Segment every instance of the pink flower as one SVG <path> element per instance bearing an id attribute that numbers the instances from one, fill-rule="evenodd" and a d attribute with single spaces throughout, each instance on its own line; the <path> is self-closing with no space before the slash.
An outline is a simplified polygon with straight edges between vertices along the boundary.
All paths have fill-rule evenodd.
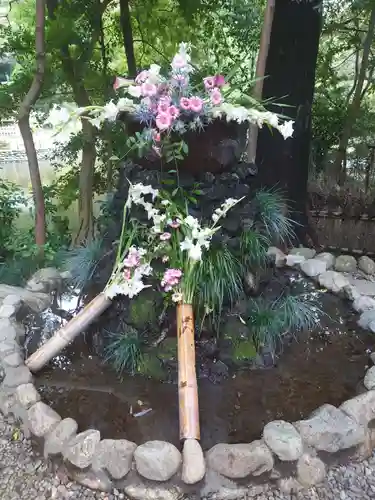
<path id="1" fill-rule="evenodd" d="M 167 232 L 165 232 L 160 235 L 160 240 L 165 241 L 169 240 L 171 238 L 171 234 Z"/>
<path id="2" fill-rule="evenodd" d="M 159 132 L 155 129 L 153 129 L 152 132 L 152 139 L 156 142 L 160 142 L 161 138 L 160 132 Z"/>
<path id="3" fill-rule="evenodd" d="M 222 101 L 222 96 L 220 91 L 218 88 L 214 88 L 211 93 L 210 95 L 211 101 L 213 105 L 219 105 Z"/>
<path id="4" fill-rule="evenodd" d="M 176 119 L 179 116 L 180 112 L 178 108 L 176 106 L 172 105 L 170 105 L 167 111 L 169 115 L 170 115 L 172 119 Z"/>
<path id="5" fill-rule="evenodd" d="M 199 97 L 194 96 L 189 99 L 190 105 L 190 109 L 193 111 L 198 113 L 199 112 L 203 109 L 203 100 Z"/>
<path id="6" fill-rule="evenodd" d="M 159 113 L 156 117 L 156 125 L 159 130 L 163 130 L 168 129 L 171 125 L 172 121 L 172 117 L 169 114 L 165 113 Z"/>
<path id="7" fill-rule="evenodd" d="M 178 220 L 174 220 L 168 225 L 174 229 L 176 229 L 180 227 L 180 222 Z"/>
<path id="8" fill-rule="evenodd" d="M 135 82 L 138 83 L 144 83 L 147 79 L 149 75 L 149 72 L 146 70 L 144 70 L 139 73 L 135 79 Z"/>
<path id="9" fill-rule="evenodd" d="M 180 54 L 176 54 L 173 59 L 171 65 L 173 69 L 179 69 L 183 68 L 187 65 L 187 61 L 186 57 Z"/>
<path id="10" fill-rule="evenodd" d="M 142 91 L 142 95 L 150 97 L 156 95 L 157 91 L 157 87 L 155 84 L 149 83 L 143 83 L 141 86 Z"/>
<path id="11" fill-rule="evenodd" d="M 158 103 L 157 110 L 158 113 L 167 113 L 170 105 L 170 98 L 166 97 L 164 97 L 160 99 Z"/>
<path id="12" fill-rule="evenodd" d="M 180 100 L 180 106 L 182 109 L 187 111 L 190 110 L 190 99 L 185 97 L 182 97 Z"/>
<path id="13" fill-rule="evenodd" d="M 116 77 L 115 81 L 113 85 L 113 88 L 115 91 L 124 86 L 128 84 L 129 82 L 130 81 L 125 78 L 121 77 Z"/>
<path id="14" fill-rule="evenodd" d="M 165 291 L 169 291 L 173 288 L 171 287 L 178 285 L 182 276 L 182 271 L 179 269 L 175 269 L 171 268 L 173 269 L 167 269 L 164 274 L 161 284 Z"/>
<path id="15" fill-rule="evenodd" d="M 128 280 L 131 278 L 131 273 L 130 269 L 125 269 L 124 272 L 124 277 L 127 281 Z"/>
<path id="16" fill-rule="evenodd" d="M 206 90 L 210 90 L 214 88 L 216 83 L 215 81 L 215 77 L 209 76 L 205 78 L 204 79 L 204 85 L 206 89 Z"/>
<path id="17" fill-rule="evenodd" d="M 139 266 L 140 262 L 140 257 L 139 253 L 136 249 L 132 248 L 130 248 L 127 257 L 125 258 L 123 263 L 125 267 L 129 268 L 133 268 Z"/>
<path id="18" fill-rule="evenodd" d="M 225 79 L 223 75 L 216 75 L 215 78 L 215 83 L 214 81 L 216 87 L 221 87 L 225 85 Z"/>

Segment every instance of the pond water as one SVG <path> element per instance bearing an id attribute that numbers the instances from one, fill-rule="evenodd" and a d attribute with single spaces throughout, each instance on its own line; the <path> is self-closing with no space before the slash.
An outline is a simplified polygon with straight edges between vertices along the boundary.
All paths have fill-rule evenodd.
<path id="1" fill-rule="evenodd" d="M 306 417 L 312 411 L 324 403 L 336 405 L 355 395 L 369 362 L 369 352 L 375 349 L 375 337 L 359 329 L 356 324 L 356 317 L 350 310 L 350 303 L 323 291 L 317 292 L 308 281 L 302 280 L 301 286 L 316 295 L 320 306 L 326 314 L 320 317 L 313 331 L 303 331 L 297 341 L 291 341 L 285 347 L 273 368 L 229 371 L 227 377 L 221 378 L 214 383 L 205 377 L 199 379 L 199 396 L 202 444 L 204 450 L 219 442 L 249 442 L 260 437 L 264 424 L 275 419 L 293 421 Z M 44 399 L 64 417 L 72 417 L 76 419 L 81 430 L 96 428 L 100 430 L 103 438 L 125 438 L 139 443 L 155 439 L 166 440 L 179 445 L 177 384 L 172 382 L 165 383 L 139 376 L 125 376 L 121 379 L 96 356 L 91 354 L 83 335 L 37 376 L 37 383 Z"/>

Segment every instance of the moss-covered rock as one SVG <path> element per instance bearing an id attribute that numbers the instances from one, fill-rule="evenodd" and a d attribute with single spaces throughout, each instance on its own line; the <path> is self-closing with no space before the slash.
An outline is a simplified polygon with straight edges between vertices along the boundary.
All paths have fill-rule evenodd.
<path id="1" fill-rule="evenodd" d="M 159 380 L 166 380 L 166 373 L 163 369 L 161 362 L 156 355 L 156 351 L 154 349 L 153 351 L 147 352 L 142 356 L 142 360 L 140 364 L 139 363 L 138 373 L 147 377 L 153 378 Z"/>
<path id="2" fill-rule="evenodd" d="M 252 340 L 245 340 L 237 342 L 233 346 L 233 361 L 236 363 L 241 363 L 255 359 L 257 355 L 257 351 L 255 346 Z"/>
<path id="3" fill-rule="evenodd" d="M 130 301 L 128 322 L 140 331 L 148 329 L 152 331 L 157 331 L 159 324 L 159 318 L 163 310 L 163 299 L 160 293 L 150 289 L 142 291 L 143 292 Z"/>
<path id="4" fill-rule="evenodd" d="M 162 362 L 166 363 L 171 362 L 175 362 L 177 359 L 177 338 L 173 337 L 168 337 L 160 343 L 157 350 L 156 355 Z"/>

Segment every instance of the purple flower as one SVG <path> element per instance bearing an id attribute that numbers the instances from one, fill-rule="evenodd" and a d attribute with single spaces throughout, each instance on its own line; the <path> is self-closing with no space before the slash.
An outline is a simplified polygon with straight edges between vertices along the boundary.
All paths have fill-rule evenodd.
<path id="1" fill-rule="evenodd" d="M 185 97 L 182 97 L 180 100 L 180 106 L 183 110 L 187 111 L 190 110 L 190 99 Z"/>
<path id="2" fill-rule="evenodd" d="M 214 88 L 215 86 L 215 77 L 211 76 L 207 76 L 209 77 L 204 78 L 204 85 L 206 89 L 206 90 L 210 90 Z"/>
<path id="3" fill-rule="evenodd" d="M 214 88 L 211 93 L 210 95 L 211 101 L 213 105 L 219 105 L 222 101 L 222 96 L 220 91 L 219 88 Z"/>
<path id="4" fill-rule="evenodd" d="M 226 84 L 225 79 L 223 75 L 216 75 L 215 78 L 214 86 L 217 87 L 222 87 Z"/>

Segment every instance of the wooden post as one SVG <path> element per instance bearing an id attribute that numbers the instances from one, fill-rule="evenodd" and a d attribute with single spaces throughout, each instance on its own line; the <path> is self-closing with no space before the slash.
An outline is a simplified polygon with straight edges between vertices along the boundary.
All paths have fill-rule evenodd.
<path id="1" fill-rule="evenodd" d="M 177 307 L 177 331 L 178 353 L 178 380 L 180 440 L 193 439 L 200 440 L 199 412 L 198 393 L 196 370 L 195 350 L 194 327 L 194 318 L 192 305 L 188 304 L 179 304 Z"/>
<path id="2" fill-rule="evenodd" d="M 62 350 L 78 335 L 83 331 L 99 316 L 109 307 L 112 302 L 111 299 L 107 298 L 104 293 L 100 293 L 83 309 L 78 314 L 59 330 L 43 345 L 25 361 L 26 366 L 33 372 L 40 370 L 44 366 L 55 356 Z"/>

